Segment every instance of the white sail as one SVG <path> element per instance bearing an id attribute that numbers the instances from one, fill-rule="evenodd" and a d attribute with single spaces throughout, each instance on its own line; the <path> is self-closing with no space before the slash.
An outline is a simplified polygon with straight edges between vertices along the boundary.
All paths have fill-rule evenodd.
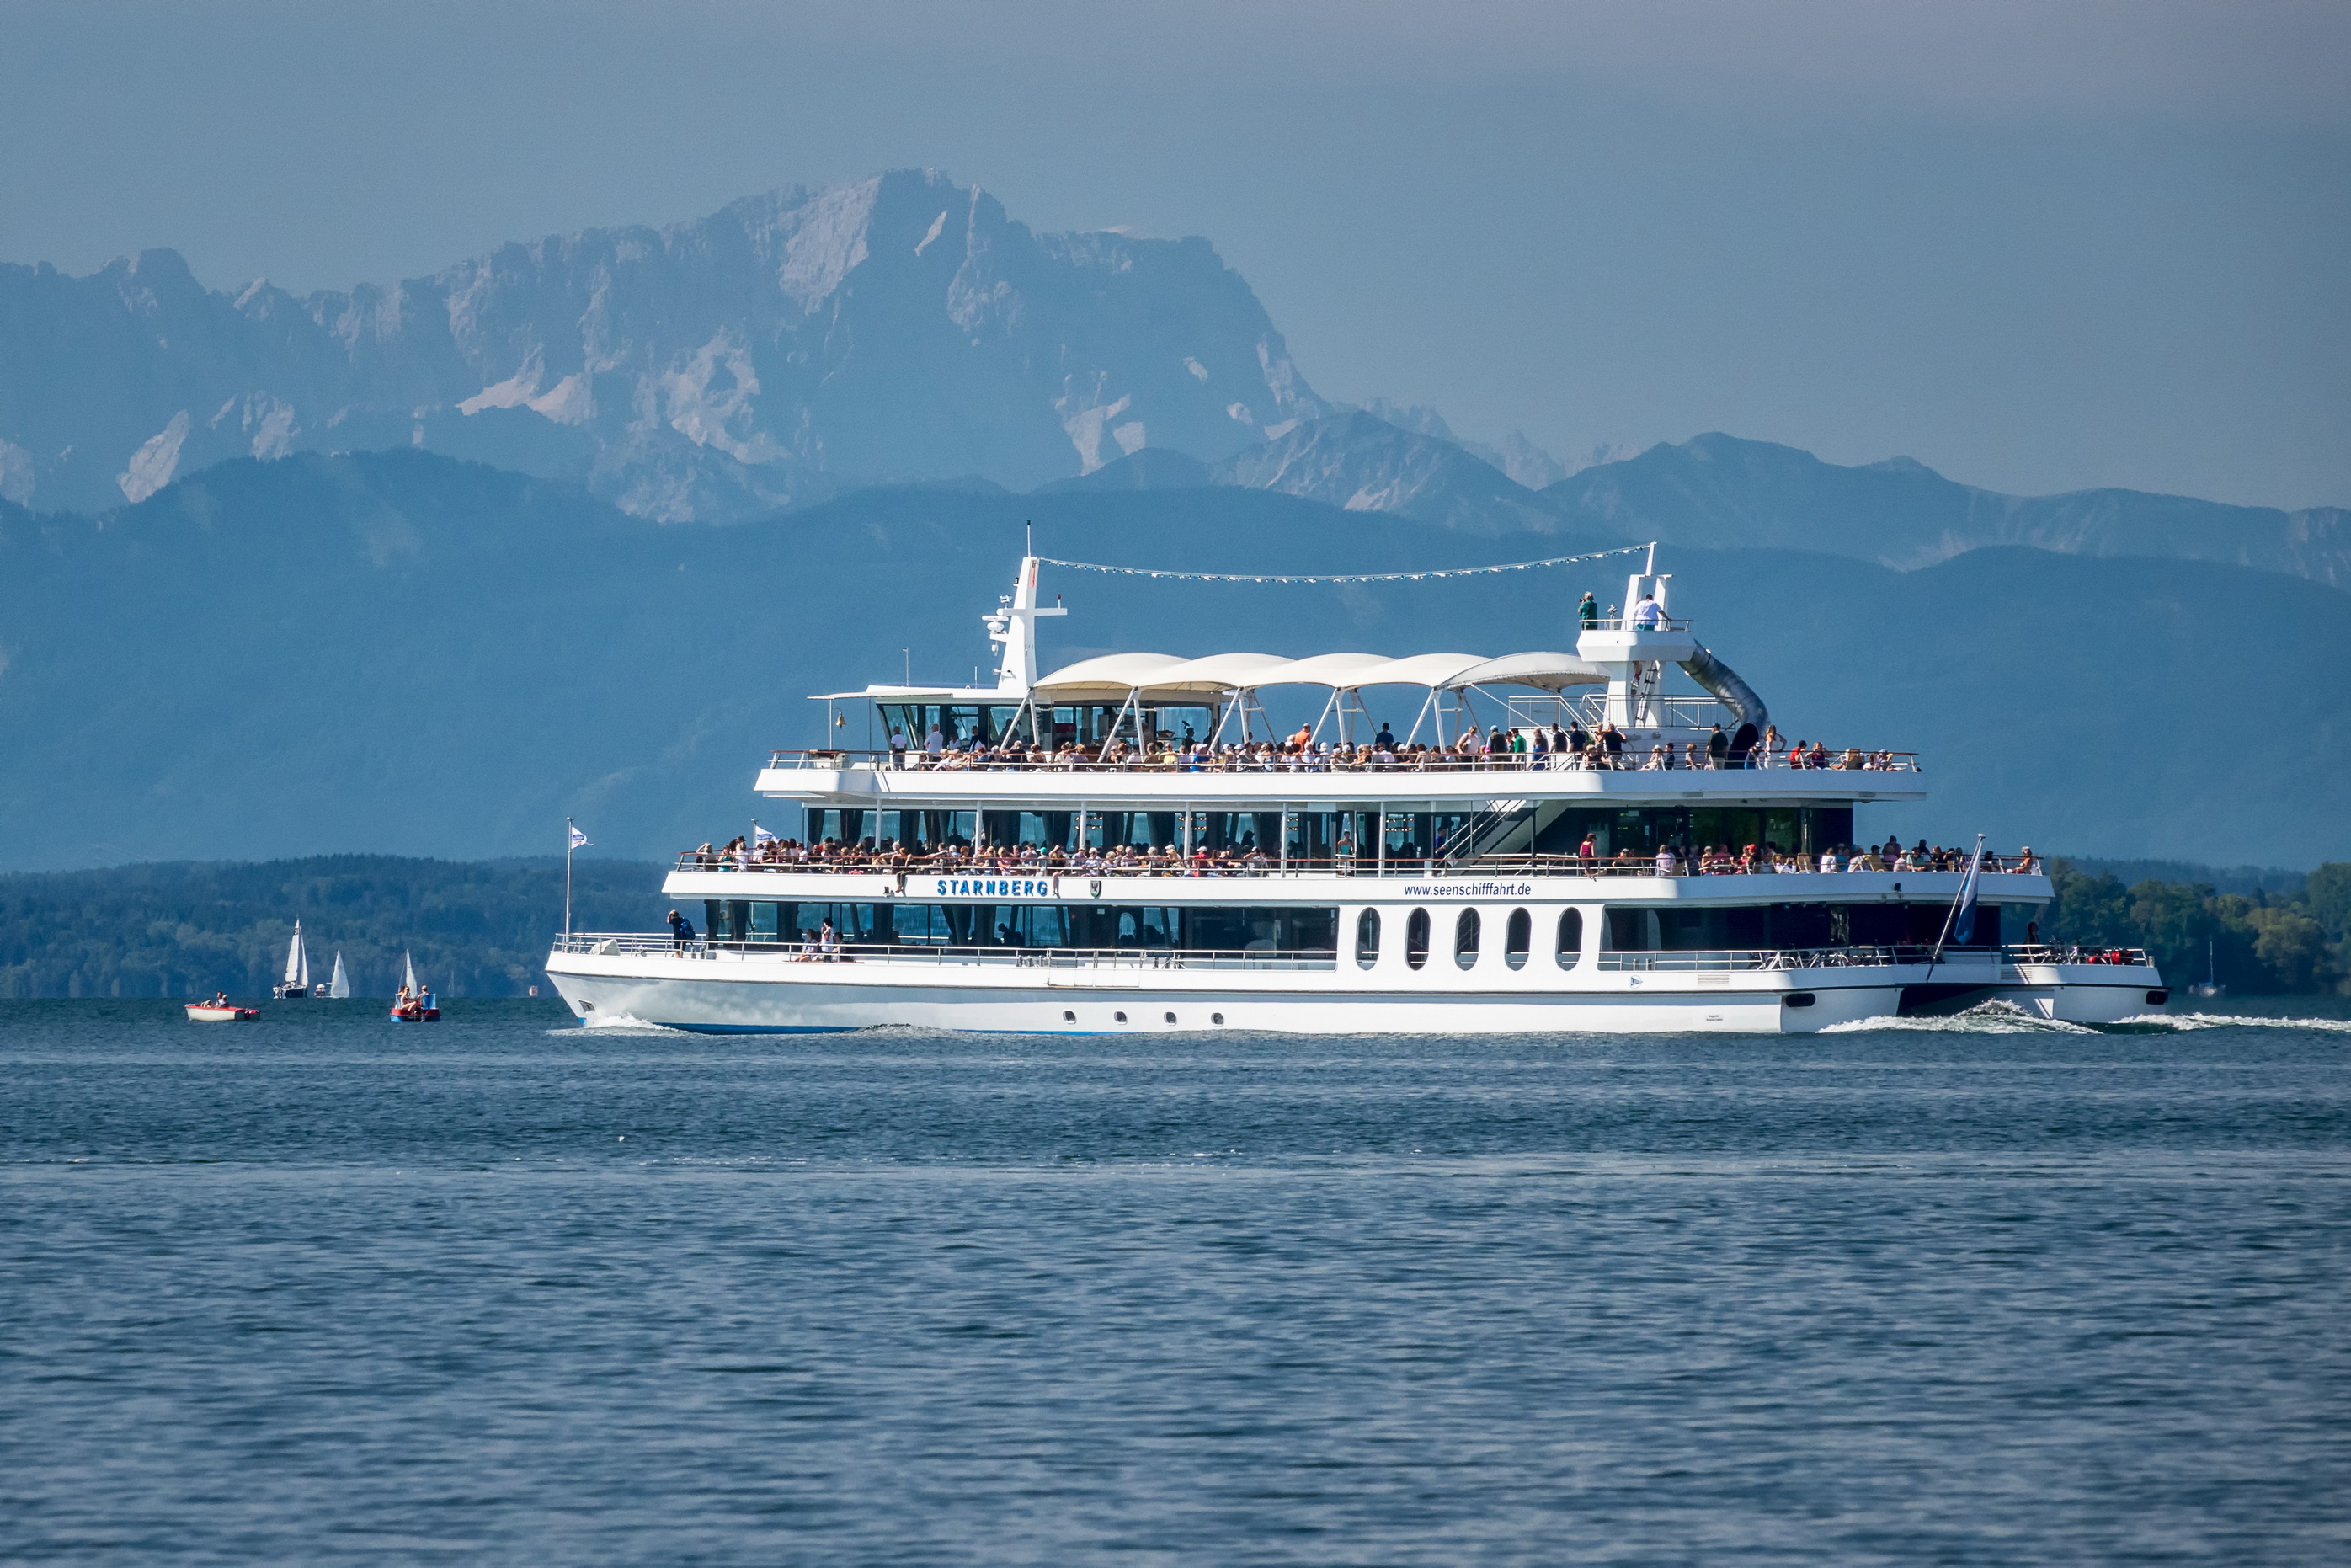
<path id="1" fill-rule="evenodd" d="M 284 983 L 288 988 L 298 988 L 306 991 L 309 985 L 307 954 L 302 939 L 300 924 L 298 918 L 295 925 L 286 963 Z"/>
<path id="2" fill-rule="evenodd" d="M 350 988 L 340 949 L 335 957 L 329 994 L 331 998 L 348 999 L 351 994 Z"/>
<path id="3" fill-rule="evenodd" d="M 403 988 L 412 994 L 415 992 L 417 986 L 413 965 L 413 960 L 408 953 L 403 951 Z"/>

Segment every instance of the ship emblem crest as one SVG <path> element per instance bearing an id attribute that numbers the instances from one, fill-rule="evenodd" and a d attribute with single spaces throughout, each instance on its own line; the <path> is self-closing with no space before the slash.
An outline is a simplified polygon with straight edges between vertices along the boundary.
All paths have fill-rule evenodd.
<path id="1" fill-rule="evenodd" d="M 1095 878 L 1089 881 L 1090 897 L 1100 898 L 1102 889 L 1102 879 Z"/>

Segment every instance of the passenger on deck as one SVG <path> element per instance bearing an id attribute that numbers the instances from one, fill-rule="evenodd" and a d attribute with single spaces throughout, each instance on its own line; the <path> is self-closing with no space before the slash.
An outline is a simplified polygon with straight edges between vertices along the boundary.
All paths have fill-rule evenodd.
<path id="1" fill-rule="evenodd" d="M 1710 734 L 1706 742 L 1706 747 L 1709 768 L 1719 770 L 1726 768 L 1729 748 L 1729 741 L 1718 722 L 1712 726 Z"/>
<path id="2" fill-rule="evenodd" d="M 1656 630 L 1662 617 L 1662 612 L 1652 594 L 1645 593 L 1633 612 L 1632 620 L 1635 628 L 1643 630 Z"/>
<path id="3" fill-rule="evenodd" d="M 1593 592 L 1585 591 L 1582 595 L 1576 611 L 1580 630 L 1591 630 L 1595 628 L 1600 618 L 1600 612 Z"/>

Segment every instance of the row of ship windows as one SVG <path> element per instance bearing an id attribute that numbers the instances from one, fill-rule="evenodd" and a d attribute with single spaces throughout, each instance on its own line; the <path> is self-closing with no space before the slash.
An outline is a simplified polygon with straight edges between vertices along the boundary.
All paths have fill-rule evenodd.
<path id="1" fill-rule="evenodd" d="M 1477 967 L 1484 939 L 1482 914 L 1473 907 L 1458 910 L 1452 924 L 1451 950 L 1454 964 L 1465 970 Z M 1512 970 L 1524 967 L 1533 948 L 1535 921 L 1530 910 L 1514 909 L 1503 924 L 1501 952 L 1504 963 Z M 1581 960 L 1583 938 L 1583 912 L 1570 907 L 1559 914 L 1552 935 L 1554 961 L 1561 969 L 1573 969 Z M 1404 959 L 1408 967 L 1419 970 L 1429 962 L 1435 922 L 1427 909 L 1414 909 L 1405 920 Z M 1378 964 L 1382 948 L 1382 916 L 1378 908 L 1363 908 L 1356 922 L 1354 956 L 1359 967 L 1370 969 Z"/>

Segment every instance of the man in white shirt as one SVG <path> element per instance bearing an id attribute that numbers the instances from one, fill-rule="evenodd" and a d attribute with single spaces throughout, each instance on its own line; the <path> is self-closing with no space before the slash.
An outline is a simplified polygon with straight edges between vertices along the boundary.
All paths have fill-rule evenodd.
<path id="1" fill-rule="evenodd" d="M 1635 627 L 1642 630 L 1656 630 L 1659 624 L 1662 612 L 1652 595 L 1644 593 L 1632 617 Z"/>
<path id="2" fill-rule="evenodd" d="M 934 723 L 929 729 L 925 741 L 925 750 L 929 765 L 935 768 L 938 766 L 945 746 L 943 735 L 937 724 Z"/>

